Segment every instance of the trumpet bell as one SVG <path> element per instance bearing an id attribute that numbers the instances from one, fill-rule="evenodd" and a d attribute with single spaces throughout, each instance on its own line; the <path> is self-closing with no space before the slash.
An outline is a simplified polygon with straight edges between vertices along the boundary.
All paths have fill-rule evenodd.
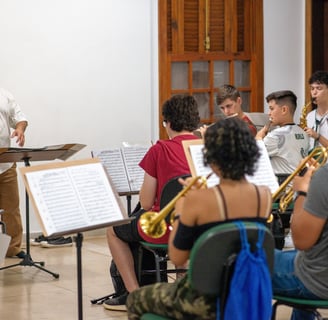
<path id="1" fill-rule="evenodd" d="M 151 224 L 155 217 L 159 215 L 159 212 L 146 212 L 141 215 L 137 224 L 138 228 L 138 232 L 145 241 L 157 244 L 167 244 L 168 242 L 171 226 L 167 224 L 166 220 L 164 219 L 159 222 L 155 224 Z"/>

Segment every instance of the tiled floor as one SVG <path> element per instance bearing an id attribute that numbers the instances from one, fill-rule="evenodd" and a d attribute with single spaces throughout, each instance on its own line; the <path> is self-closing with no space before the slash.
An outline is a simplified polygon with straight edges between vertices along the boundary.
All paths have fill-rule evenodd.
<path id="1" fill-rule="evenodd" d="M 59 279 L 56 279 L 51 275 L 33 266 L 20 266 L 0 271 L 0 320 L 69 320 L 78 319 L 77 270 L 77 252 L 75 244 L 71 247 L 57 248 L 43 248 L 31 246 L 31 256 L 34 261 L 44 261 L 46 269 L 59 274 Z M 92 305 L 90 300 L 112 293 L 113 291 L 109 275 L 109 265 L 110 259 L 105 236 L 89 236 L 85 233 L 82 245 L 82 258 L 83 320 L 101 320 L 108 319 L 123 320 L 127 319 L 126 313 L 105 310 L 102 305 Z M 285 307 L 279 307 L 277 319 L 282 320 L 289 320 L 290 309 Z M 19 259 L 6 259 L 4 266 L 19 262 Z"/>
<path id="2" fill-rule="evenodd" d="M 60 278 L 56 279 L 51 275 L 33 266 L 20 266 L 0 271 L 0 319 L 7 320 L 65 320 L 78 319 L 77 268 L 77 250 L 74 242 L 73 247 L 55 248 L 44 248 L 32 246 L 30 251 L 33 261 L 44 261 L 46 269 L 59 274 Z M 102 305 L 92 305 L 90 300 L 112 293 L 113 291 L 109 275 L 109 265 L 110 259 L 105 237 L 89 237 L 85 234 L 82 246 L 82 261 L 83 319 L 94 320 L 112 319 L 123 320 L 127 319 L 126 312 L 112 312 L 104 309 Z M 5 261 L 5 265 L 11 265 L 20 261 L 12 258 Z"/>

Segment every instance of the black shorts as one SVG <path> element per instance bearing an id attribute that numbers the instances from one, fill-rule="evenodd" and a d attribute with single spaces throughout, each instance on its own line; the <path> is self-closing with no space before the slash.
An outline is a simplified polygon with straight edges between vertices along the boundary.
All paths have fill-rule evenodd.
<path id="1" fill-rule="evenodd" d="M 125 242 L 132 243 L 130 242 L 135 242 L 144 241 L 144 240 L 139 234 L 137 225 L 138 223 L 139 217 L 146 211 L 142 209 L 140 209 L 140 210 L 136 212 L 131 214 L 131 217 L 136 217 L 129 223 L 117 226 L 114 226 L 113 229 L 117 237 Z"/>

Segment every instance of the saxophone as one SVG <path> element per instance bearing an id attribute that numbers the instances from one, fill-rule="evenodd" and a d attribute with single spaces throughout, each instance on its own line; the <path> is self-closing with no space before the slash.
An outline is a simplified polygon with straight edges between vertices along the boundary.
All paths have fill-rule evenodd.
<path id="1" fill-rule="evenodd" d="M 300 117 L 300 121 L 299 125 L 303 130 L 306 126 L 307 128 L 307 122 L 306 118 L 308 113 L 312 110 L 312 107 L 310 108 L 308 107 L 312 106 L 312 99 L 310 101 L 302 107 L 302 109 Z"/>

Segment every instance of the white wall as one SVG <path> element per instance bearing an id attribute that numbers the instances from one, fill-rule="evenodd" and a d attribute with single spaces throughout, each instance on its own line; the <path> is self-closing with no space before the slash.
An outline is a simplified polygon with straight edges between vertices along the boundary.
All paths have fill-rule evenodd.
<path id="1" fill-rule="evenodd" d="M 0 85 L 13 93 L 24 111 L 28 116 L 30 124 L 26 134 L 26 147 L 38 147 L 66 143 L 82 143 L 88 146 L 71 159 L 90 157 L 91 150 L 121 146 L 122 142 L 148 144 L 158 138 L 158 82 L 157 3 L 153 0 L 16 0 L 2 0 L 0 11 Z M 264 85 L 265 95 L 275 90 L 291 89 L 298 95 L 300 104 L 304 101 L 304 0 L 264 0 L 264 73 Z M 32 209 L 31 216 L 31 232 L 39 232 L 40 228 Z M 25 219 L 25 198 L 24 188 L 20 179 L 22 215 Z"/>
<path id="2" fill-rule="evenodd" d="M 304 82 L 306 81 L 305 76 L 305 0 L 264 0 L 263 4 L 264 6 L 264 97 L 273 91 L 282 90 L 291 90 L 298 96 L 298 109 L 295 115 L 295 122 L 298 123 L 300 111 L 305 102 Z M 265 103 L 265 111 L 268 110 L 266 102 Z"/>
<path id="3" fill-rule="evenodd" d="M 149 144 L 154 139 L 152 120 L 157 114 L 157 102 L 153 103 L 153 92 L 157 92 L 157 66 L 153 72 L 152 60 L 156 53 L 152 53 L 154 46 L 152 39 L 157 16 L 152 13 L 154 5 L 152 0 L 55 0 L 2 0 L 0 12 L 0 85 L 13 93 L 29 120 L 29 126 L 26 135 L 26 147 L 39 147 L 67 143 L 82 143 L 88 146 L 71 158 L 89 158 L 92 150 L 121 146 L 123 141 L 132 144 Z M 41 230 L 32 212 L 31 217 L 31 232 Z M 25 209 L 24 191 L 22 187 L 21 197 L 23 217 Z"/>

